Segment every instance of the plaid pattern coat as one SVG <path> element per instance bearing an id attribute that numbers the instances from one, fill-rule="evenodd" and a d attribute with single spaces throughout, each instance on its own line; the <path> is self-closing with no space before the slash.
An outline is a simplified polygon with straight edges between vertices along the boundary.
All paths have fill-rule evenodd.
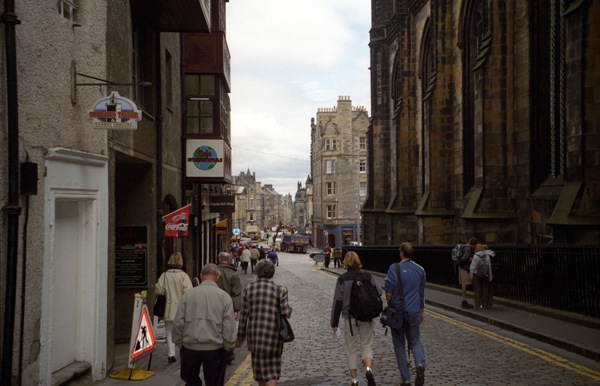
<path id="1" fill-rule="evenodd" d="M 270 279 L 258 279 L 245 287 L 242 302 L 242 308 L 239 320 L 238 339 L 243 340 L 247 340 L 248 348 L 252 353 L 267 352 L 277 355 L 281 355 L 283 351 L 283 343 L 279 335 L 278 314 L 278 305 L 281 304 L 281 311 L 288 319 L 293 311 L 288 302 L 288 291 L 287 287 L 277 285 Z"/>

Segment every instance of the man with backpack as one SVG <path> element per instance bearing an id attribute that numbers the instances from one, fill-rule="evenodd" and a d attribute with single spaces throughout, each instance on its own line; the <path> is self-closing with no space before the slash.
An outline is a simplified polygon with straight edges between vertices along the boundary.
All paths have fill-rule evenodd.
<path id="1" fill-rule="evenodd" d="M 368 386 L 377 386 L 372 372 L 373 356 L 373 334 L 372 319 L 379 316 L 383 308 L 381 297 L 383 291 L 375 279 L 369 272 L 361 270 L 362 265 L 359 256 L 353 251 L 348 251 L 344 257 L 343 266 L 347 271 L 338 278 L 335 290 L 330 324 L 334 334 L 338 331 L 340 315 L 344 318 L 344 334 L 348 368 L 352 381 L 351 386 L 358 386 L 357 373 L 359 356 L 366 368 L 366 377 Z"/>
<path id="2" fill-rule="evenodd" d="M 474 297 L 475 309 L 488 309 L 492 307 L 493 301 L 493 296 L 492 281 L 493 277 L 492 268 L 492 258 L 495 257 L 495 252 L 489 249 L 487 245 L 477 244 L 475 248 L 475 253 L 470 268 L 470 275 L 473 281 L 474 289 Z"/>
<path id="3" fill-rule="evenodd" d="M 415 386 L 420 386 L 424 385 L 425 359 L 424 349 L 420 341 L 420 325 L 424 317 L 426 273 L 422 267 L 412 261 L 414 250 L 412 244 L 408 242 L 403 242 L 400 247 L 400 255 L 401 261 L 390 266 L 385 279 L 385 286 L 386 298 L 389 306 L 397 310 L 403 310 L 403 321 L 399 328 L 391 328 L 394 349 L 400 374 L 402 379 L 401 385 L 410 385 L 410 374 L 406 349 L 406 341 L 408 341 L 408 347 L 412 351 L 416 366 Z"/>
<path id="4" fill-rule="evenodd" d="M 469 274 L 470 267 L 474 253 L 475 247 L 478 243 L 477 238 L 470 238 L 467 243 L 463 245 L 459 250 L 458 257 L 456 262 L 458 266 L 458 276 L 461 287 L 461 292 L 462 300 L 461 307 L 467 309 L 474 308 L 467 300 L 467 286 L 473 283 L 473 282 Z"/>

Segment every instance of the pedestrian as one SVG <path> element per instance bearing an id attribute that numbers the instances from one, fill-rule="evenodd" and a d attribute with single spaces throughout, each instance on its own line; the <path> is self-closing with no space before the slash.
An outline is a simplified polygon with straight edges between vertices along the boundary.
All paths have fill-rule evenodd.
<path id="1" fill-rule="evenodd" d="M 182 296 L 189 290 L 193 288 L 192 282 L 188 274 L 182 270 L 183 264 L 183 259 L 180 252 L 175 252 L 170 257 L 167 263 L 168 267 L 167 271 L 163 272 L 155 285 L 156 294 L 166 295 L 166 302 L 164 316 L 162 317 L 165 327 L 168 350 L 168 363 L 172 363 L 176 362 L 176 349 L 172 335 L 173 322 Z"/>
<path id="2" fill-rule="evenodd" d="M 276 251 L 276 248 L 277 247 L 273 246 L 267 255 L 268 260 L 275 266 L 279 266 L 278 255 Z"/>
<path id="3" fill-rule="evenodd" d="M 324 266 L 325 268 L 329 268 L 329 266 L 331 258 L 331 247 L 328 245 L 330 244 L 326 244 L 323 250 L 324 254 Z"/>
<path id="4" fill-rule="evenodd" d="M 400 247 L 400 262 L 392 265 L 388 270 L 385 280 L 385 286 L 386 298 L 390 306 L 396 309 L 404 309 L 404 323 L 398 329 L 391 329 L 393 344 L 399 371 L 402 379 L 400 385 L 410 385 L 410 374 L 406 349 L 406 340 L 413 355 L 416 366 L 415 386 L 422 386 L 424 382 L 424 376 L 426 364 L 424 350 L 420 340 L 420 325 L 424 318 L 426 272 L 421 266 L 412 261 L 414 250 L 412 244 L 408 242 L 403 242 Z M 398 264 L 401 277 L 402 293 L 400 290 L 399 281 L 396 265 Z M 404 298 L 404 304 L 402 304 L 402 294 Z"/>
<path id="5" fill-rule="evenodd" d="M 331 255 L 333 259 L 335 269 L 336 268 L 341 268 L 342 266 L 341 258 L 342 252 L 342 250 L 334 244 L 334 246 L 331 252 Z"/>
<path id="6" fill-rule="evenodd" d="M 259 248 L 259 260 L 262 260 L 266 258 L 266 252 L 263 247 L 262 244 Z"/>
<path id="7" fill-rule="evenodd" d="M 469 274 L 473 282 L 474 290 L 474 303 L 475 309 L 491 308 L 493 303 L 492 281 L 493 277 L 491 258 L 495 253 L 488 248 L 487 245 L 477 244 L 475 248 L 475 253 L 471 263 Z"/>
<path id="8" fill-rule="evenodd" d="M 357 253 L 353 251 L 348 251 L 344 257 L 343 266 L 347 271 L 337 279 L 334 295 L 330 324 L 334 334 L 336 334 L 339 327 L 339 320 L 341 315 L 344 321 L 345 348 L 349 373 L 352 379 L 352 386 L 358 386 L 357 376 L 359 355 L 363 364 L 366 368 L 366 378 L 369 386 L 374 386 L 376 385 L 372 371 L 373 357 L 373 332 L 372 321 L 364 322 L 351 318 L 350 313 L 350 308 L 352 292 L 352 285 L 356 276 L 360 273 L 370 278 L 371 282 L 376 288 L 379 294 L 382 295 L 383 291 L 375 279 L 369 272 L 361 270 L 362 266 L 360 259 Z"/>
<path id="9" fill-rule="evenodd" d="M 247 274 L 247 270 L 250 262 L 251 254 L 251 253 L 248 246 L 244 246 L 242 251 L 240 255 L 241 269 L 243 269 L 245 274 Z"/>
<path id="10" fill-rule="evenodd" d="M 244 290 L 236 346 L 241 347 L 246 340 L 251 356 L 254 378 L 260 386 L 275 386 L 281 375 L 281 368 L 283 348 L 283 342 L 279 334 L 279 313 L 291 318 L 292 309 L 288 302 L 288 288 L 275 284 L 272 279 L 275 272 L 275 267 L 270 261 L 265 259 L 258 262 L 256 268 L 257 279 L 246 286 Z"/>
<path id="11" fill-rule="evenodd" d="M 242 288 L 241 281 L 236 269 L 232 263 L 232 256 L 226 252 L 220 252 L 218 255 L 218 261 L 219 265 L 217 266 L 220 272 L 219 278 L 217 282 L 218 287 L 228 293 L 232 299 L 234 310 L 234 318 L 238 320 L 238 314 L 241 309 Z"/>
<path id="12" fill-rule="evenodd" d="M 182 298 L 174 322 L 173 340 L 180 348 L 181 365 L 180 374 L 181 379 L 191 386 L 202 385 L 200 377 L 200 368 L 203 367 L 204 380 L 208 386 L 222 386 L 225 382 L 226 363 L 228 352 L 233 350 L 236 335 L 235 328 L 233 303 L 231 297 L 216 285 L 221 274 L 216 264 L 208 263 L 201 269 L 201 284 L 189 291 Z"/>
<path id="13" fill-rule="evenodd" d="M 463 248 L 462 255 L 458 264 L 458 274 L 459 282 L 461 286 L 461 292 L 462 300 L 461 307 L 465 309 L 473 308 L 472 304 L 468 303 L 467 298 L 467 286 L 472 284 L 473 282 L 469 274 L 470 267 L 474 253 L 475 247 L 478 242 L 477 238 L 470 238 L 467 243 Z"/>
<path id="14" fill-rule="evenodd" d="M 234 267 L 237 268 L 238 268 L 239 264 L 240 244 L 238 242 L 234 242 L 232 246 L 232 248 L 231 252 L 234 259 Z"/>
<path id="15" fill-rule="evenodd" d="M 251 270 L 252 274 L 254 274 L 256 265 L 260 256 L 260 253 L 255 244 L 251 247 L 250 254 L 251 252 L 250 258 Z"/>

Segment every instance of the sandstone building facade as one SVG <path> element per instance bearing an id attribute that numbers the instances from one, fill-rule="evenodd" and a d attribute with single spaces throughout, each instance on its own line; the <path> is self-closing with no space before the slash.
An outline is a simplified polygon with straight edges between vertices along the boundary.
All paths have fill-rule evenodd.
<path id="1" fill-rule="evenodd" d="M 363 208 L 365 240 L 368 244 L 396 244 L 408 240 L 421 244 L 455 243 L 472 235 L 487 243 L 590 243 L 600 239 L 600 73 L 598 65 L 600 51 L 600 0 L 522 0 L 508 1 L 486 0 L 374 0 L 372 4 L 372 28 L 370 33 L 372 125 L 368 139 L 369 171 L 368 196 Z"/>

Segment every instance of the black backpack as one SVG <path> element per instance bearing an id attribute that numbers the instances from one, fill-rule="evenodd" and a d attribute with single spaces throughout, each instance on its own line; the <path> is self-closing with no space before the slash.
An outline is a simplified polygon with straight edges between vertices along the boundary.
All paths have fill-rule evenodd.
<path id="1" fill-rule="evenodd" d="M 369 322 L 374 318 L 379 317 L 383 309 L 383 302 L 376 288 L 371 281 L 371 276 L 359 271 L 355 277 L 352 284 L 351 292 L 349 313 L 351 317 L 359 321 L 365 322 Z"/>

